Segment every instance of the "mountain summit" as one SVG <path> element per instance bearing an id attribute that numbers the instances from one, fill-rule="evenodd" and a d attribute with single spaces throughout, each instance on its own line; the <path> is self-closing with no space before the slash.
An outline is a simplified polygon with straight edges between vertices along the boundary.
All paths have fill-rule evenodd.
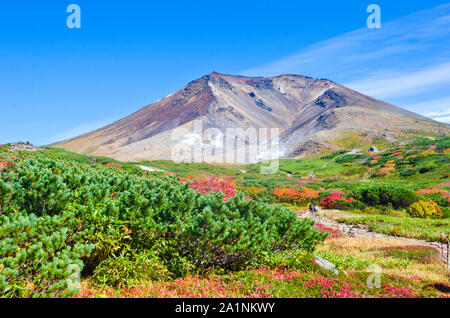
<path id="1" fill-rule="evenodd" d="M 155 160 L 170 159 L 173 146 L 177 143 L 172 137 L 175 129 L 184 128 L 188 131 L 193 130 L 195 120 L 202 120 L 203 129 L 214 127 L 225 132 L 226 128 L 280 128 L 279 142 L 282 156 L 288 158 L 299 157 L 320 152 L 324 149 L 338 150 L 340 146 L 334 141 L 350 134 L 357 134 L 369 141 L 383 139 L 394 141 L 406 135 L 408 131 L 417 130 L 448 134 L 449 126 L 364 95 L 325 79 L 317 79 L 296 74 L 284 74 L 268 78 L 225 75 L 214 72 L 189 83 L 186 87 L 112 124 L 93 132 L 51 145 L 76 152 L 111 157 L 124 161 Z"/>

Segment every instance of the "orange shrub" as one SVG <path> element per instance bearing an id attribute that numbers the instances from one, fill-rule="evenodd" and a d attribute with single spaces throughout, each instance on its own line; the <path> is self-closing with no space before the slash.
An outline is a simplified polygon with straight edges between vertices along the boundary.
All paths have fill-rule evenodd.
<path id="1" fill-rule="evenodd" d="M 301 193 L 298 189 L 288 188 L 275 188 L 274 191 L 274 195 L 279 201 L 284 202 L 296 202 L 309 199 L 312 198 L 318 198 L 319 196 L 319 191 L 303 187 Z"/>
<path id="2" fill-rule="evenodd" d="M 430 149 L 431 150 L 427 150 L 421 153 L 422 156 L 425 156 L 435 154 L 435 151 Z"/>
<path id="3" fill-rule="evenodd" d="M 434 188 L 430 188 L 426 189 L 421 189 L 417 191 L 416 192 L 416 193 L 421 194 L 425 194 L 442 193 L 447 193 L 447 191 L 442 189 Z"/>

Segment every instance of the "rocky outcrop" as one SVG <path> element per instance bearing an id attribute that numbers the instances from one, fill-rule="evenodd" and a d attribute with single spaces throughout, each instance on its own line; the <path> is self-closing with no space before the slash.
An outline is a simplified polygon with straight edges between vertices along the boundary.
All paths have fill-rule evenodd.
<path id="1" fill-rule="evenodd" d="M 42 149 L 43 148 L 37 147 L 36 147 L 32 144 L 28 142 L 11 142 L 13 143 L 9 143 L 8 146 L 10 151 L 38 151 Z"/>
<path id="2" fill-rule="evenodd" d="M 343 107 L 347 104 L 346 103 L 345 97 L 334 91 L 335 90 L 329 89 L 331 90 L 328 90 L 315 101 L 314 104 L 320 107 L 328 109 L 331 108 L 338 108 Z"/>

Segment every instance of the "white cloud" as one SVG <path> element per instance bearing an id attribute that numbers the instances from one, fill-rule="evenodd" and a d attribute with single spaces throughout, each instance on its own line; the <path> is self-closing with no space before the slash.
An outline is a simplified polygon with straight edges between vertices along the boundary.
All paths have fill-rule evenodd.
<path id="1" fill-rule="evenodd" d="M 450 3 L 426 10 L 389 22 L 383 22 L 383 29 L 374 29 L 362 28 L 315 44 L 287 57 L 244 71 L 245 76 L 272 76 L 284 73 L 298 73 L 319 78 L 328 78 L 363 93 L 422 114 L 432 111 L 440 115 L 450 113 L 447 103 L 443 104 L 449 94 L 450 80 Z M 434 118 L 441 121 L 449 117 Z M 441 96 L 441 100 L 435 99 Z"/>
<path id="2" fill-rule="evenodd" d="M 309 46 L 296 53 L 276 61 L 275 61 L 243 71 L 244 75 L 257 76 L 263 75 L 271 76 L 283 73 L 298 72 L 308 75 L 317 75 L 328 76 L 333 75 L 340 80 L 367 76 L 372 70 L 390 68 L 394 65 L 402 68 L 406 66 L 410 69 L 411 63 L 416 66 L 429 64 L 430 60 L 438 61 L 442 58 L 448 59 L 450 29 L 447 24 L 450 13 L 450 3 L 389 22 L 383 23 L 383 29 L 374 29 L 362 28 Z"/>

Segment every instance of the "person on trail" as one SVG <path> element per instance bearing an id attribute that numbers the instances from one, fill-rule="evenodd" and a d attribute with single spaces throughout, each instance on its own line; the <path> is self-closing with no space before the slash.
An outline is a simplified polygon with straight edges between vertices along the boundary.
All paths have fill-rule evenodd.
<path id="1" fill-rule="evenodd" d="M 318 205 L 315 205 L 313 208 L 313 215 L 315 216 L 318 211 L 319 207 L 318 209 Z"/>
<path id="2" fill-rule="evenodd" d="M 313 215 L 313 209 L 314 211 L 313 205 L 314 204 L 310 203 L 309 208 L 309 214 Z"/>

